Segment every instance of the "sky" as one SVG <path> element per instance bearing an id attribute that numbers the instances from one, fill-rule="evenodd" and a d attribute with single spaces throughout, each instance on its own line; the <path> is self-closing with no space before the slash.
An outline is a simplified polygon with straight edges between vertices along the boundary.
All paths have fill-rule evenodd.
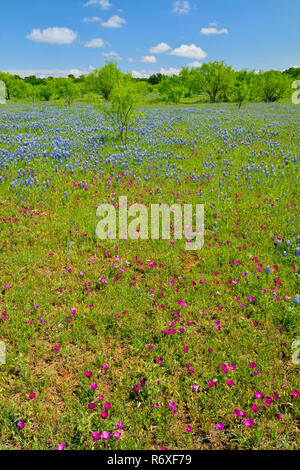
<path id="1" fill-rule="evenodd" d="M 237 70 L 246 68 L 250 70 L 282 70 L 294 66 L 300 66 L 300 0 L 134 0 L 0 0 L 0 70 L 23 76 L 34 74 L 38 76 L 66 76 L 71 73 L 77 76 L 88 73 L 105 65 L 106 61 L 115 60 L 123 72 L 130 72 L 137 77 L 145 77 L 158 72 L 165 74 L 178 73 L 182 66 L 196 67 L 205 62 L 217 60 L 223 60 Z"/>

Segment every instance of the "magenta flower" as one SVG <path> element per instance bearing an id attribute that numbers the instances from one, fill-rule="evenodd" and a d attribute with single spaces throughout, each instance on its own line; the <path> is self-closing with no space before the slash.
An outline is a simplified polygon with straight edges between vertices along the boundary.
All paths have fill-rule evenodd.
<path id="1" fill-rule="evenodd" d="M 86 377 L 90 378 L 92 376 L 92 372 L 90 371 L 86 371 L 85 373 Z"/>
<path id="2" fill-rule="evenodd" d="M 224 429 L 224 424 L 222 422 L 218 422 L 216 426 L 219 431 L 220 429 L 220 431 Z"/>
<path id="3" fill-rule="evenodd" d="M 254 421 L 251 419 L 245 419 L 244 422 L 245 426 L 250 427 L 252 427 L 254 425 Z"/>
<path id="4" fill-rule="evenodd" d="M 108 415 L 109 414 L 105 411 L 102 411 L 101 414 L 101 418 L 103 419 L 107 419 Z"/>
<path id="5" fill-rule="evenodd" d="M 173 401 L 172 399 L 169 403 L 169 407 L 171 410 L 175 409 L 176 406 L 174 402 Z"/>
<path id="6" fill-rule="evenodd" d="M 30 399 L 35 399 L 36 398 L 36 394 L 34 393 L 30 393 L 29 396 Z"/>
<path id="7" fill-rule="evenodd" d="M 58 443 L 57 450 L 64 450 L 65 448 L 66 447 L 64 443 L 60 443 L 59 445 Z"/>
<path id="8" fill-rule="evenodd" d="M 265 405 L 268 407 L 270 407 L 272 400 L 272 398 L 268 396 L 265 398 Z"/>
<path id="9" fill-rule="evenodd" d="M 94 441 L 96 441 L 100 439 L 100 434 L 97 430 L 96 432 L 93 432 L 92 437 Z"/>
<path id="10" fill-rule="evenodd" d="M 90 386 L 90 387 L 92 390 L 96 390 L 98 387 L 99 386 L 95 383 L 92 383 Z"/>
<path id="11" fill-rule="evenodd" d="M 25 422 L 24 421 L 20 421 L 17 423 L 17 427 L 21 430 L 24 429 L 25 425 Z"/>
<path id="12" fill-rule="evenodd" d="M 101 439 L 106 440 L 108 440 L 110 438 L 111 434 L 110 432 L 104 431 L 101 435 Z"/>
<path id="13" fill-rule="evenodd" d="M 232 387 L 234 384 L 235 383 L 231 380 L 227 380 L 226 383 L 228 387 Z"/>
<path id="14" fill-rule="evenodd" d="M 121 435 L 121 432 L 117 430 L 115 431 L 114 432 L 114 437 L 115 439 L 119 439 Z"/>
<path id="15" fill-rule="evenodd" d="M 189 432 L 191 432 L 192 431 L 192 427 L 189 425 L 186 426 L 186 431 Z"/>

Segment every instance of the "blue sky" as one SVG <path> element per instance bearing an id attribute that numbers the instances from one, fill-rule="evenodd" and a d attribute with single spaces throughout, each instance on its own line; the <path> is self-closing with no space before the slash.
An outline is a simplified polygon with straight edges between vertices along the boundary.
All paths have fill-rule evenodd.
<path id="1" fill-rule="evenodd" d="M 223 60 L 237 69 L 247 68 L 257 70 L 277 69 L 282 70 L 291 66 L 300 66 L 300 0 L 292 0 L 159 0 L 11 0 L 0 3 L 0 70 L 27 75 L 34 73 L 38 75 L 65 75 L 69 73 L 82 74 L 103 66 L 107 60 L 116 59 L 123 72 L 133 71 L 134 76 L 145 76 L 157 72 L 170 74 L 177 71 L 184 65 L 194 66 L 212 60 Z"/>

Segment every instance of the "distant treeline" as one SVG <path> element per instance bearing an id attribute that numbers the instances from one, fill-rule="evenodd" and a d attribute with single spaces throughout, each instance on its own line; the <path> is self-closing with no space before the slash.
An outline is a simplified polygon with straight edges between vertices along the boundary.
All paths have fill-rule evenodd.
<path id="1" fill-rule="evenodd" d="M 148 78 L 133 78 L 128 74 L 123 74 L 114 62 L 110 62 L 100 69 L 96 69 L 88 75 L 75 76 L 70 74 L 67 78 L 56 78 L 52 77 L 40 78 L 33 75 L 23 78 L 8 73 L 0 72 L 0 79 L 6 84 L 6 99 L 27 99 L 33 102 L 55 100 L 69 105 L 75 100 L 81 98 L 91 101 L 98 99 L 109 100 L 111 93 L 125 77 L 137 86 L 138 94 L 155 94 L 165 102 L 179 103 L 181 99 L 194 96 L 201 96 L 201 101 L 209 101 L 213 103 L 218 101 L 227 102 L 237 102 L 241 107 L 242 103 L 263 101 L 273 102 L 291 94 L 291 86 L 294 80 L 300 79 L 300 68 L 290 68 L 282 72 L 274 70 L 263 72 L 245 70 L 236 71 L 225 63 L 216 61 L 203 64 L 200 68 L 183 67 L 178 75 L 168 76 L 159 73 L 152 75 Z"/>

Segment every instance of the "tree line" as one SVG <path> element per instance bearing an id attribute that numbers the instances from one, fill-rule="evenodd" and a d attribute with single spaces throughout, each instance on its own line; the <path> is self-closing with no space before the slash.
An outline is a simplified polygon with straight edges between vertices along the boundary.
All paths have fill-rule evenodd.
<path id="1" fill-rule="evenodd" d="M 34 75 L 23 78 L 8 73 L 0 72 L 0 79 L 6 84 L 6 99 L 27 99 L 33 102 L 54 100 L 59 104 L 71 104 L 77 99 L 82 98 L 95 105 L 103 101 L 110 101 L 127 88 L 128 94 L 139 96 L 153 94 L 163 101 L 171 103 L 179 103 L 183 98 L 198 97 L 204 102 L 236 102 L 240 108 L 243 103 L 264 101 L 269 102 L 274 102 L 290 94 L 292 81 L 300 79 L 300 68 L 291 68 L 282 72 L 274 70 L 259 72 L 244 70 L 236 71 L 224 62 L 216 61 L 205 63 L 200 67 L 196 68 L 183 67 L 178 75 L 166 76 L 158 73 L 144 79 L 134 78 L 129 74 L 123 74 L 114 62 L 109 62 L 100 69 L 95 69 L 92 73 L 78 77 L 71 75 L 65 78 L 38 78 Z"/>

